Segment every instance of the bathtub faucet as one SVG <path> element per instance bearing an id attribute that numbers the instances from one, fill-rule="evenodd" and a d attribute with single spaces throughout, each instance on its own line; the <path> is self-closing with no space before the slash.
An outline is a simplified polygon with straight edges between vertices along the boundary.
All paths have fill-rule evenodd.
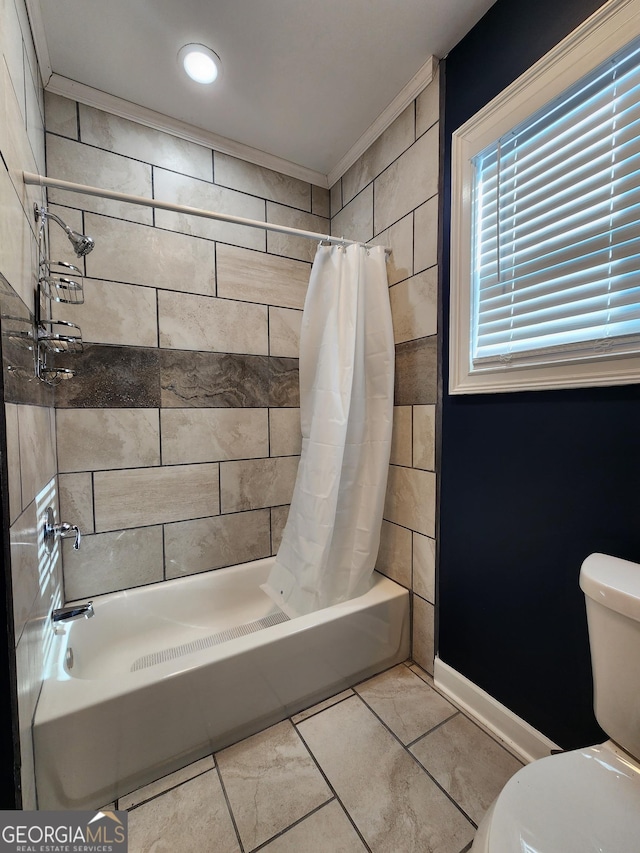
<path id="1" fill-rule="evenodd" d="M 94 616 L 93 601 L 82 604 L 71 605 L 63 608 L 55 609 L 52 612 L 51 618 L 54 623 L 82 618 L 90 618 Z"/>

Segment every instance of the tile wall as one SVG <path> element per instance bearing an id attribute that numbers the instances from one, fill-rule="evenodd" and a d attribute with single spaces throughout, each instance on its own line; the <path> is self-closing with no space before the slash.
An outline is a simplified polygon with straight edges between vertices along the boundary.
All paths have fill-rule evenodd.
<path id="1" fill-rule="evenodd" d="M 426 672 L 433 673 L 435 578 L 435 442 L 434 438 L 437 368 L 437 263 L 439 136 L 439 82 L 437 69 L 433 80 L 331 189 L 332 234 L 389 246 L 394 250 L 387 265 L 396 349 L 396 371 L 393 445 L 380 549 L 377 569 L 412 591 L 413 658 Z"/>
<path id="2" fill-rule="evenodd" d="M 52 391 L 34 379 L 32 352 L 10 332 L 28 330 L 34 303 L 34 287 L 37 277 L 37 250 L 33 204 L 42 201 L 40 191 L 24 185 L 21 171 L 40 172 L 44 171 L 43 91 L 24 0 L 1 0 L 0 5 L 0 48 L 3 60 L 0 64 L 0 291 L 4 393 L 4 414 L 6 421 L 9 515 L 14 628 L 16 647 L 23 808 L 32 809 L 36 804 L 31 737 L 31 723 L 43 676 L 49 630 L 47 617 L 52 606 L 61 600 L 61 575 L 58 549 L 50 559 L 42 556 L 42 517 L 47 505 L 56 506 L 56 453 Z M 17 322 L 7 317 L 20 318 L 27 322 Z"/>
<path id="3" fill-rule="evenodd" d="M 60 363 L 77 370 L 77 377 L 58 388 L 56 423 L 61 512 L 67 522 L 78 523 L 85 535 L 80 551 L 64 548 L 65 595 L 68 600 L 169 579 L 269 556 L 277 551 L 299 461 L 298 339 L 303 305 L 315 246 L 311 241 L 164 211 L 49 190 L 49 204 L 67 224 L 94 237 L 97 247 L 85 260 L 85 304 L 59 306 L 57 316 L 80 325 L 86 349 Z M 47 174 L 58 178 L 325 233 L 329 230 L 329 191 L 48 93 L 46 97 Z M 50 233 L 54 257 L 76 262 L 62 231 L 56 227 Z"/>

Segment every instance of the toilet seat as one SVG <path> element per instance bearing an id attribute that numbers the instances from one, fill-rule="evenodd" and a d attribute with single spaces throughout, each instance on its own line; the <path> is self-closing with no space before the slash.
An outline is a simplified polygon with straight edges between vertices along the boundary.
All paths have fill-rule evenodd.
<path id="1" fill-rule="evenodd" d="M 480 824 L 471 853 L 513 853 L 520 850 L 529 853 L 626 853 L 640 849 L 640 763 L 609 741 L 604 744 L 547 757 L 527 765 L 510 779 Z"/>

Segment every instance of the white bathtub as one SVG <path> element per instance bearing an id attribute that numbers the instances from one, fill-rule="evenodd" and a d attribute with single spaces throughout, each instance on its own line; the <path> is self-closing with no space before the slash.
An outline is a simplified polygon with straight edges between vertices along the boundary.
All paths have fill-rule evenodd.
<path id="1" fill-rule="evenodd" d="M 409 651 L 409 603 L 407 590 L 375 572 L 369 591 L 357 599 L 227 640 L 228 636 L 284 617 L 259 586 L 267 580 L 272 558 L 169 582 L 94 598 L 95 617 L 70 622 L 54 638 L 52 671 L 45 680 L 33 724 L 39 809 L 81 809 L 99 807 L 178 768 L 260 730 L 408 657 Z M 73 655 L 73 666 L 68 666 L 69 648 Z"/>

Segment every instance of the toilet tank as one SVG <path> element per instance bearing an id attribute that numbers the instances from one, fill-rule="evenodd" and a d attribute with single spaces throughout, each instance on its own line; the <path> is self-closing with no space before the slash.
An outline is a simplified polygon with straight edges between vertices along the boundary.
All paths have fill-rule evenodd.
<path id="1" fill-rule="evenodd" d="M 594 685 L 594 710 L 598 722 L 610 738 L 635 758 L 640 760 L 640 564 L 601 554 L 592 554 L 583 562 L 580 575 L 580 585 L 585 595 Z"/>

